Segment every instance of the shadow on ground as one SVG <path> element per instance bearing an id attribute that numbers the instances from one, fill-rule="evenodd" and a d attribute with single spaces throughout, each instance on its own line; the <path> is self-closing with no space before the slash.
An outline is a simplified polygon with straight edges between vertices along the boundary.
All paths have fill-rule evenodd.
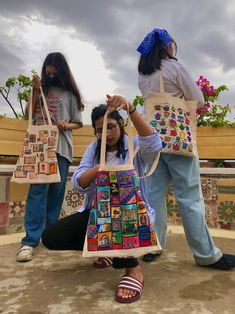
<path id="1" fill-rule="evenodd" d="M 91 267 L 92 260 L 82 258 L 80 253 L 72 251 L 68 252 L 51 252 L 40 246 L 37 251 L 33 260 L 27 263 L 17 263 L 14 256 L 19 245 L 0 245 L 0 313 L 9 314 L 15 313 L 20 314 L 64 314 L 117 313 L 140 314 L 144 313 L 171 314 L 179 313 L 184 314 L 204 314 L 214 313 L 235 314 L 235 308 L 234 296 L 235 292 L 235 271 L 220 271 L 196 266 L 190 251 L 187 246 L 183 235 L 169 234 L 167 246 L 162 256 L 152 263 L 141 262 L 145 277 L 144 292 L 140 301 L 129 305 L 122 305 L 114 301 L 114 290 L 123 272 L 111 268 L 104 270 L 98 270 Z M 225 252 L 235 253 L 234 239 L 214 238 L 216 244 Z"/>

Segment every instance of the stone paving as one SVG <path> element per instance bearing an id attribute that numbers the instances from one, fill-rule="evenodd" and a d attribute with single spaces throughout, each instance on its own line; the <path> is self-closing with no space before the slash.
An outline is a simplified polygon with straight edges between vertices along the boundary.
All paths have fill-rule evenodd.
<path id="1" fill-rule="evenodd" d="M 14 257 L 19 244 L 0 245 L 0 313 L 9 314 L 80 314 L 107 313 L 160 314 L 207 314 L 214 313 L 235 314 L 235 271 L 222 271 L 196 266 L 190 251 L 186 243 L 184 235 L 169 233 L 167 246 L 161 257 L 153 263 L 141 263 L 145 277 L 144 291 L 141 300 L 135 303 L 127 305 L 119 304 L 114 301 L 114 290 L 123 272 L 109 268 L 103 271 L 92 268 L 92 260 L 82 258 L 80 253 L 73 251 L 66 252 L 48 251 L 42 245 L 38 248 L 33 260 L 27 263 L 17 263 Z M 235 253 L 234 238 L 214 238 L 216 245 L 226 252 Z"/>

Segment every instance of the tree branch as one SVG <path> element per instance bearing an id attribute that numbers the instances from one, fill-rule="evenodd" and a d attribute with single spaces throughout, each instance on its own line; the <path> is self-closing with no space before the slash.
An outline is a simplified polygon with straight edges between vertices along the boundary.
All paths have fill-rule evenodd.
<path id="1" fill-rule="evenodd" d="M 4 98 L 11 108 L 16 118 L 18 119 L 18 116 L 16 112 L 8 99 L 3 93 L 1 90 L 0 93 L 2 96 Z"/>

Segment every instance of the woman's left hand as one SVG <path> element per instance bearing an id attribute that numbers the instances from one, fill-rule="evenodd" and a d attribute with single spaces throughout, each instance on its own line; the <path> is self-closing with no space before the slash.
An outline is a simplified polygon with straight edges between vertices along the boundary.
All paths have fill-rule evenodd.
<path id="1" fill-rule="evenodd" d="M 119 110 L 123 109 L 127 111 L 129 110 L 130 111 L 134 108 L 129 101 L 128 101 L 123 97 L 119 95 L 109 96 L 111 95 L 106 95 L 107 97 L 107 102 L 108 108 L 107 112 L 110 113 L 115 110 Z"/>
<path id="2" fill-rule="evenodd" d="M 65 120 L 60 120 L 57 122 L 57 126 L 59 130 L 68 129 L 69 129 L 69 123 L 64 121 Z"/>

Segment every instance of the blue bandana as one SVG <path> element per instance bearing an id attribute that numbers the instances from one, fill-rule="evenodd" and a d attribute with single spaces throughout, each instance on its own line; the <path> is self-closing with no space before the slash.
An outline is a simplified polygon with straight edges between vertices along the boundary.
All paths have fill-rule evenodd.
<path id="1" fill-rule="evenodd" d="M 167 47 L 172 43 L 172 39 L 171 37 L 165 29 L 154 29 L 154 30 L 147 34 L 144 39 L 141 43 L 137 49 L 138 52 L 143 55 L 147 55 L 149 53 L 153 46 L 155 42 L 155 33 L 158 33 L 159 37 L 159 38 L 163 44 Z"/>

